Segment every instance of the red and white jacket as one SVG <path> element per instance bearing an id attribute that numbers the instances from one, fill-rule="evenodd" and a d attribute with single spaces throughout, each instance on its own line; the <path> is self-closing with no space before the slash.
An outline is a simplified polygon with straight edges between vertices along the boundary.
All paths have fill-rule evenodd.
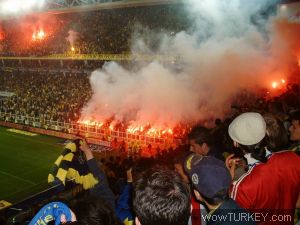
<path id="1" fill-rule="evenodd" d="M 249 168 L 248 172 L 235 182 L 233 183 L 233 187 L 231 193 L 231 197 L 242 207 L 253 213 L 253 216 L 256 216 L 256 222 L 259 224 L 294 224 L 293 218 L 297 200 L 300 192 L 300 157 L 293 152 L 289 151 L 286 151 L 274 153 L 267 151 L 267 156 L 268 160 L 266 163 L 262 163 L 251 157 L 250 153 L 245 155 Z M 292 219 L 289 219 L 288 215 L 292 215 Z"/>

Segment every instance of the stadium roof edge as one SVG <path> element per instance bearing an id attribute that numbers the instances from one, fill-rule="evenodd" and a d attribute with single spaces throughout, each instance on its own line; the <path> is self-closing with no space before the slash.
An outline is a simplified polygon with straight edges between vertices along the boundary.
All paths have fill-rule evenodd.
<path id="1" fill-rule="evenodd" d="M 66 13 L 75 12 L 88 11 L 92 11 L 104 9 L 124 8 L 133 7 L 139 7 L 144 6 L 161 5 L 168 4 L 181 3 L 184 1 L 180 0 L 138 0 L 140 1 L 134 0 L 125 0 L 121 1 L 111 2 L 101 3 L 97 3 L 78 6 L 74 6 L 70 8 L 66 7 L 55 9 L 50 9 L 43 12 L 50 13 Z"/>
<path id="2" fill-rule="evenodd" d="M 62 4 L 57 3 L 60 1 L 56 1 L 48 0 L 48 3 L 52 1 L 52 5 L 56 5 L 58 7 L 56 8 L 52 8 L 49 6 L 42 10 L 38 11 L 33 11 L 25 15 L 40 14 L 59 14 L 68 13 L 81 12 L 94 11 L 110 9 L 125 8 L 136 7 L 153 6 L 157 5 L 176 4 L 182 3 L 185 1 L 183 0 L 126 0 L 114 1 L 110 0 L 110 2 L 99 2 L 102 0 L 93 0 L 94 3 L 84 3 L 84 1 L 80 0 L 76 0 L 77 3 L 83 3 L 75 6 L 67 5 L 66 3 Z M 18 15 L 7 15 L 5 16 L 0 16 L 0 19 L 6 20 L 7 19 L 11 19 L 15 17 L 18 17 Z"/>

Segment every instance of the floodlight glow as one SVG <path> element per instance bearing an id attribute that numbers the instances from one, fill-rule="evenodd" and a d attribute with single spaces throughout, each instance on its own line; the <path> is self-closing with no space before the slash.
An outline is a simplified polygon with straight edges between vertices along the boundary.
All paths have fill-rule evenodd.
<path id="1" fill-rule="evenodd" d="M 1 8 L 3 11 L 12 13 L 17 12 L 20 10 L 20 5 L 18 0 L 13 0 L 9 1 L 3 2 Z"/>
<path id="2" fill-rule="evenodd" d="M 0 13 L 3 14 L 7 14 L 24 12 L 36 9 L 40 9 L 44 4 L 45 0 L 25 0 L 27 1 L 21 0 L 4 0 L 0 5 Z"/>

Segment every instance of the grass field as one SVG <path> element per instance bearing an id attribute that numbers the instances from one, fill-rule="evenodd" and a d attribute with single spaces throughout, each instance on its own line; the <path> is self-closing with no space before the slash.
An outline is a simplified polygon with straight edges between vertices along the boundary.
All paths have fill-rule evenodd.
<path id="1" fill-rule="evenodd" d="M 48 173 L 55 160 L 60 154 L 64 146 L 57 144 L 63 140 L 57 138 L 43 135 L 29 136 L 23 134 L 15 133 L 8 131 L 8 128 L 0 127 L 0 200 L 4 200 L 15 203 L 25 198 L 42 190 L 47 187 L 47 179 Z"/>

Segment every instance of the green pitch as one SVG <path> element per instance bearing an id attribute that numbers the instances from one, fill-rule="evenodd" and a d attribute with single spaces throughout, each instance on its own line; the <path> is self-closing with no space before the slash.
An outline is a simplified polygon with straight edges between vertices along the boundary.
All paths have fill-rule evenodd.
<path id="1" fill-rule="evenodd" d="M 43 135 L 29 136 L 8 131 L 8 128 L 0 127 L 0 200 L 4 200 L 15 203 L 34 194 L 47 188 L 47 179 L 48 173 L 54 162 L 61 152 L 62 152 L 63 146 L 57 143 L 62 142 L 62 139 Z"/>

